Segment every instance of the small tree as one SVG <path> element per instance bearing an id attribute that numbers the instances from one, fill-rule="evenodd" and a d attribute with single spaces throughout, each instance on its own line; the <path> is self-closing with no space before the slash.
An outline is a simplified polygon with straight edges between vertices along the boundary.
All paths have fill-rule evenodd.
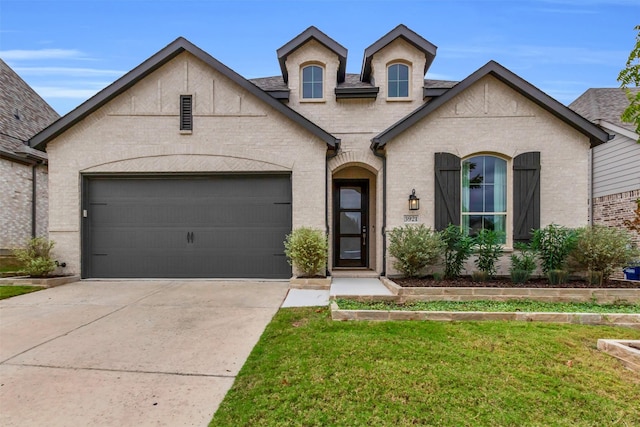
<path id="1" fill-rule="evenodd" d="M 635 93 L 628 88 L 633 87 L 640 87 L 640 24 L 633 28 L 638 31 L 634 48 L 630 52 L 625 68 L 619 74 L 617 79 L 621 84 L 621 88 L 625 89 L 627 97 L 629 100 L 630 104 L 624 111 L 621 117 L 622 121 L 634 124 L 636 127 L 636 134 L 640 134 L 640 91 L 635 91 Z"/>
<path id="2" fill-rule="evenodd" d="M 589 274 L 597 273 L 601 280 L 607 280 L 616 268 L 624 267 L 631 264 L 635 258 L 639 256 L 637 249 L 633 247 L 631 237 L 626 230 L 598 225 L 578 229 L 577 234 L 576 245 L 570 255 L 573 262 L 586 270 Z"/>
<path id="3" fill-rule="evenodd" d="M 50 241 L 45 238 L 40 237 L 31 239 L 28 241 L 25 248 L 17 249 L 13 251 L 16 258 L 23 265 L 23 269 L 29 276 L 36 277 L 41 277 L 49 275 L 56 267 L 55 261 L 51 259 L 51 251 L 54 246 L 54 242 Z"/>
<path id="4" fill-rule="evenodd" d="M 328 245 L 326 236 L 321 230 L 305 227 L 301 227 L 294 230 L 291 234 L 287 235 L 284 243 L 285 251 L 289 264 L 301 272 L 304 277 L 310 277 L 322 273 L 326 266 L 327 259 Z"/>
<path id="5" fill-rule="evenodd" d="M 475 265 L 484 275 L 487 280 L 491 278 L 497 273 L 497 262 L 502 254 L 501 233 L 492 230 L 482 229 L 478 234 L 475 239 L 477 253 L 477 257 L 475 260 Z"/>
<path id="6" fill-rule="evenodd" d="M 472 255 L 473 240 L 470 236 L 465 235 L 461 227 L 449 223 L 449 226 L 441 232 L 441 237 L 445 244 L 444 252 L 445 270 L 444 276 L 448 279 L 454 278 L 460 276 L 464 263 Z"/>
<path id="7" fill-rule="evenodd" d="M 427 266 L 436 264 L 439 260 L 445 245 L 441 238 L 439 233 L 433 231 L 422 224 L 417 226 L 407 225 L 399 228 L 395 228 L 388 232 L 389 242 L 389 252 L 395 259 L 393 266 L 407 277 L 416 277 L 423 268 Z"/>

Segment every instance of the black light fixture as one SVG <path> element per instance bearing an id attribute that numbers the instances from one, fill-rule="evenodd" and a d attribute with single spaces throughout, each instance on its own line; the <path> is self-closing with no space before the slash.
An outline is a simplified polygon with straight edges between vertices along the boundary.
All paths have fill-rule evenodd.
<path id="1" fill-rule="evenodd" d="M 409 210 L 419 210 L 419 200 L 420 200 L 415 194 L 415 189 L 413 189 L 412 192 L 409 197 Z"/>

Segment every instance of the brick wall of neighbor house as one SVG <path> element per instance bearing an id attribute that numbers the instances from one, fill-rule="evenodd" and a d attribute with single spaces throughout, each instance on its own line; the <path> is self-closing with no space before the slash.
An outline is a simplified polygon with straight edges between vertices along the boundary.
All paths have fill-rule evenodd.
<path id="1" fill-rule="evenodd" d="M 499 154 L 510 161 L 518 154 L 531 151 L 541 151 L 541 227 L 553 222 L 571 227 L 582 226 L 588 224 L 588 166 L 589 144 L 588 138 L 491 76 L 486 76 L 472 86 L 389 143 L 387 150 L 388 186 L 388 205 L 387 229 L 403 225 L 403 215 L 409 214 L 407 199 L 413 187 L 420 200 L 419 222 L 432 227 L 434 219 L 434 152 L 450 152 L 462 158 L 479 153 Z M 501 263 L 499 274 L 508 274 L 508 256 L 504 256 Z M 512 217 L 508 215 L 507 230 L 511 230 Z M 512 190 L 509 185 L 507 193 L 510 207 Z M 395 273 L 388 262 L 387 268 L 390 275 Z M 511 176 L 511 163 L 507 172 Z"/>
<path id="2" fill-rule="evenodd" d="M 636 202 L 640 197 L 640 189 L 636 190 L 599 197 L 593 199 L 593 218 L 594 224 L 598 224 L 613 227 L 624 227 L 624 220 L 632 221 L 635 216 L 635 210 L 637 206 Z M 631 232 L 635 242 L 640 246 L 640 233 L 636 232 Z"/>
<path id="3" fill-rule="evenodd" d="M 68 272 L 80 273 L 80 178 L 81 173 L 112 172 L 120 173 L 133 172 L 173 173 L 178 172 L 229 172 L 284 171 L 292 173 L 293 211 L 293 228 L 303 225 L 325 229 L 325 164 L 326 144 L 190 54 L 185 52 L 176 57 L 48 144 L 51 187 L 58 189 L 50 195 L 50 237 L 56 241 L 55 256 L 68 264 Z M 179 130 L 179 94 L 192 94 L 194 101 L 193 134 L 181 134 Z"/>
<path id="4" fill-rule="evenodd" d="M 12 249 L 24 246 L 27 240 L 31 238 L 32 230 L 32 166 L 16 162 L 0 159 L 0 198 L 2 205 L 0 212 L 0 253 L 9 254 Z M 47 170 L 45 166 L 38 166 L 36 171 L 37 209 L 36 236 L 47 236 L 48 226 L 47 215 L 48 211 L 47 186 Z"/>

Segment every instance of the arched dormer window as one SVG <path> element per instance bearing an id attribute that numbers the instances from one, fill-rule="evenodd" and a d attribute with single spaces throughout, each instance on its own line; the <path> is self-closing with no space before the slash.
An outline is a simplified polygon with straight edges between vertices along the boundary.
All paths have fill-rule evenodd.
<path id="1" fill-rule="evenodd" d="M 396 63 L 388 66 L 387 71 L 388 92 L 387 94 L 388 98 L 409 98 L 409 66 L 402 63 Z"/>
<path id="2" fill-rule="evenodd" d="M 302 99 L 324 99 L 323 84 L 323 73 L 324 71 L 322 67 L 318 65 L 311 65 L 303 67 L 302 71 Z"/>

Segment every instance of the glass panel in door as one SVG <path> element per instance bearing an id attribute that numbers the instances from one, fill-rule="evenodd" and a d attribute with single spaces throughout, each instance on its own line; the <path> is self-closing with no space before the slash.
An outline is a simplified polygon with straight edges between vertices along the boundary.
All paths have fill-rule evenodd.
<path id="1" fill-rule="evenodd" d="M 335 232 L 334 241 L 334 263 L 336 267 L 366 267 L 368 262 L 367 255 L 367 228 L 368 218 L 367 214 L 368 198 L 368 180 L 336 180 L 334 188 L 334 228 Z"/>

